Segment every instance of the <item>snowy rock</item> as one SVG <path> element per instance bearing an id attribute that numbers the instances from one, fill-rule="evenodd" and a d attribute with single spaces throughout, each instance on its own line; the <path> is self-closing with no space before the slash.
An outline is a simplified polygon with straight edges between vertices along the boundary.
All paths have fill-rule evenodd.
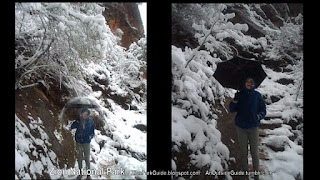
<path id="1" fill-rule="evenodd" d="M 264 143 L 270 148 L 274 151 L 276 152 L 280 151 L 284 151 L 285 149 L 289 144 L 290 139 L 286 136 L 271 136 L 267 138 L 266 138 L 264 142 L 262 143 Z"/>

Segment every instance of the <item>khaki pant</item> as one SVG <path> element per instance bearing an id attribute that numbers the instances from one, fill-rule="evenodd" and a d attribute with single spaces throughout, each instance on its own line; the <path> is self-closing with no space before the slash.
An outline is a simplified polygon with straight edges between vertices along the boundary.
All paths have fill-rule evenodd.
<path id="1" fill-rule="evenodd" d="M 90 169 L 90 143 L 84 143 L 84 144 L 76 142 L 78 143 L 76 143 L 77 157 L 79 169 L 82 169 L 82 162 L 84 158 L 86 165 L 86 169 Z"/>
<path id="2" fill-rule="evenodd" d="M 240 160 L 239 169 L 242 171 L 248 171 L 248 143 L 250 146 L 250 152 L 252 157 L 253 169 L 255 171 L 259 171 L 259 158 L 258 154 L 259 136 L 259 127 L 255 127 L 246 129 L 241 128 L 237 126 L 236 125 L 237 129 L 238 141 L 239 142 L 240 150 L 240 155 L 241 159 Z M 255 177 L 255 179 L 258 179 L 258 177 Z"/>

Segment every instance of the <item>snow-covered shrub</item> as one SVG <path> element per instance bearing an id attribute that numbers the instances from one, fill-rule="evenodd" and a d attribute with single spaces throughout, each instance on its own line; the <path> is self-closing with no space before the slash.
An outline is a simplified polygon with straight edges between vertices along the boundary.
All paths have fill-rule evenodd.
<path id="1" fill-rule="evenodd" d="M 136 100 L 137 103 L 146 102 L 146 78 L 144 78 L 146 71 L 147 62 L 146 61 L 146 39 L 142 38 L 136 43 L 132 43 L 126 52 L 123 47 L 118 47 L 114 48 L 114 54 L 117 55 L 112 57 L 112 69 L 114 73 L 114 79 L 116 79 L 117 85 L 120 88 L 129 93 L 132 98 Z M 133 92 L 137 90 L 138 88 L 138 92 Z"/>
<path id="2" fill-rule="evenodd" d="M 138 44 L 134 42 L 130 46 L 127 52 L 127 58 L 125 59 L 121 59 L 118 65 L 120 69 L 120 73 L 126 75 L 123 77 L 125 82 L 131 87 L 134 88 L 140 86 L 143 82 L 143 73 L 146 73 L 146 42 L 145 38 L 143 38 L 138 41 Z"/>
<path id="3" fill-rule="evenodd" d="M 198 22 L 201 20 L 207 20 L 203 18 L 208 18 L 206 9 L 205 9 L 208 5 L 210 8 L 213 4 L 208 4 L 180 3 L 173 3 L 172 6 L 172 19 L 174 20 L 173 25 L 173 27 L 178 24 L 182 26 L 184 29 L 184 31 L 194 34 L 194 30 L 192 27 L 192 23 Z M 171 29 L 174 30 L 174 29 L 175 28 Z"/>
<path id="4" fill-rule="evenodd" d="M 296 20 L 292 21 L 291 22 L 289 18 L 287 22 L 284 22 L 284 25 L 278 30 L 270 31 L 268 35 L 266 35 L 266 39 L 268 40 L 268 45 L 266 50 L 264 54 L 267 58 L 275 60 L 280 60 L 284 58 L 288 59 L 294 63 L 298 59 L 302 60 L 303 58 L 303 51 L 302 53 L 303 47 L 303 15 L 299 14 L 295 19 Z"/>
<path id="5" fill-rule="evenodd" d="M 102 14 L 104 8 L 95 3 L 15 3 L 15 29 L 16 55 L 15 64 L 17 79 L 16 88 L 23 88 L 22 80 L 29 75 L 41 77 L 40 72 L 54 78 L 58 76 L 66 77 L 71 75 L 75 77 L 81 77 L 82 70 L 80 64 L 92 61 L 97 61 L 107 57 L 105 56 L 112 51 L 113 46 L 116 42 L 116 39 L 107 25 L 105 19 Z"/>
<path id="6" fill-rule="evenodd" d="M 128 50 L 128 52 L 131 52 L 138 60 L 143 61 L 147 61 L 147 43 L 146 38 L 142 38 L 136 43 L 137 42 L 133 42 L 130 46 Z"/>
<path id="7" fill-rule="evenodd" d="M 216 63 L 221 61 L 221 59 L 212 57 L 208 51 L 200 51 L 196 53 L 194 59 L 190 62 L 189 66 L 185 67 L 186 59 L 193 54 L 191 49 L 186 48 L 184 52 L 179 48 L 172 46 L 172 140 L 174 144 L 173 149 L 174 152 L 178 152 L 182 145 L 192 152 L 189 157 L 191 158 L 189 163 L 199 168 L 204 166 L 208 166 L 210 170 L 223 171 L 223 163 L 227 168 L 227 161 L 229 158 L 229 150 L 221 141 L 221 133 L 216 129 L 217 117 L 214 107 L 216 101 L 220 101 L 221 104 L 224 104 L 225 96 L 231 92 L 227 91 L 212 76 L 216 67 Z M 180 164 L 175 163 L 178 170 Z"/>
<path id="8" fill-rule="evenodd" d="M 143 38 L 138 41 L 139 44 L 133 43 L 128 50 L 120 46 L 114 45 L 112 53 L 108 54 L 108 58 L 97 62 L 91 62 L 87 65 L 83 66 L 85 79 L 92 84 L 94 82 L 97 80 L 101 82 L 105 82 L 108 84 L 94 84 L 99 86 L 100 89 L 104 91 L 111 91 L 111 95 L 117 96 L 123 103 L 136 106 L 139 104 L 146 102 L 146 92 L 147 88 L 146 84 L 146 80 L 144 77 L 144 73 L 146 73 L 146 40 Z M 77 87 L 83 91 L 81 92 L 87 92 L 83 89 L 91 88 L 81 87 L 83 88 Z M 78 84 L 74 84 L 74 86 L 78 86 Z M 82 94 L 87 95 L 88 93 Z"/>
<path id="9" fill-rule="evenodd" d="M 130 94 L 137 102 L 146 101 L 146 80 L 144 76 L 146 72 L 146 39 L 142 38 L 138 43 L 133 43 L 127 51 L 122 47 L 117 44 L 118 37 L 112 33 L 102 13 L 104 8 L 96 3 L 15 3 L 16 12 L 15 30 L 16 36 L 16 57 L 15 61 L 16 77 L 16 89 L 34 86 L 41 82 L 49 88 L 50 78 L 59 80 L 61 86 L 67 87 L 75 95 L 87 95 L 93 90 L 84 81 L 93 81 L 93 74 L 100 76 L 104 75 L 107 81 L 112 81 L 118 86 L 113 89 L 119 89 Z M 102 73 L 93 72 L 94 66 L 102 67 Z M 133 92 L 134 89 L 139 87 L 143 91 L 137 90 L 142 97 L 139 97 L 138 93 Z"/>

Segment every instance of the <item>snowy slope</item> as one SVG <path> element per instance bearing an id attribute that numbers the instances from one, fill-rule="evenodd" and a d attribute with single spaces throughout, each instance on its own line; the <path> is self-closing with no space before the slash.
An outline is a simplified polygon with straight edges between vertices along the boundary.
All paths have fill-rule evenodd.
<path id="1" fill-rule="evenodd" d="M 299 93 L 299 88 L 304 88 L 299 86 L 302 79 L 302 69 L 301 67 L 303 62 L 300 60 L 299 64 L 293 67 L 291 72 L 276 72 L 272 70 L 265 67 L 264 69 L 268 75 L 268 78 L 266 78 L 258 89 L 266 97 L 266 101 L 270 102 L 271 95 L 272 96 L 280 97 L 279 101 L 273 103 L 267 106 L 268 108 L 268 113 L 267 117 L 279 117 L 285 120 L 286 123 L 289 123 L 289 121 L 297 121 L 297 118 L 301 118 L 303 115 L 302 106 L 303 108 L 303 98 L 302 100 L 303 93 Z M 279 82 L 280 79 L 287 79 L 292 81 L 292 83 L 284 84 Z"/>
<path id="2" fill-rule="evenodd" d="M 121 106 L 111 99 L 102 97 L 102 91 L 93 91 L 91 87 L 82 80 L 78 87 L 78 91 L 97 102 L 100 106 L 100 111 L 103 115 L 103 120 L 105 123 L 104 129 L 107 133 L 102 134 L 100 130 L 95 129 L 95 136 L 91 143 L 91 162 L 92 178 L 102 179 L 109 178 L 131 179 L 136 178 L 146 179 L 146 175 L 136 175 L 130 172 L 136 171 L 139 172 L 146 171 L 146 132 L 136 128 L 136 125 L 146 126 L 146 110 L 145 103 L 133 102 L 139 110 L 124 110 Z M 78 166 L 77 162 L 70 168 L 59 168 L 58 164 L 57 155 L 51 149 L 52 145 L 48 136 L 43 129 L 46 128 L 43 124 L 41 118 L 33 119 L 32 116 L 27 116 L 30 120 L 30 130 L 16 115 L 15 119 L 16 123 L 15 164 L 15 169 L 18 174 L 17 178 L 36 178 L 37 174 L 43 176 L 44 173 L 49 175 L 51 179 L 64 178 L 76 178 L 78 171 Z M 119 95 L 128 94 L 117 82 L 118 78 L 110 79 L 110 87 L 102 87 L 107 89 L 110 88 L 114 89 L 113 93 Z M 98 71 L 103 74 L 110 74 L 109 71 L 96 64 L 96 66 L 92 66 L 90 70 L 87 74 L 93 76 L 93 73 L 97 74 Z M 53 132 L 61 144 L 62 138 L 61 130 L 57 129 Z M 70 131 L 71 119 L 67 123 L 61 122 L 65 130 Z M 40 137 L 33 136 L 29 131 L 34 131 L 39 133 Z M 73 137 L 76 130 L 72 130 Z M 38 151 L 39 147 L 43 151 Z M 38 145 L 35 148 L 33 144 Z M 125 174 L 121 174 L 124 170 Z"/>
<path id="3" fill-rule="evenodd" d="M 107 178 L 129 178 L 127 179 L 138 178 L 129 172 L 133 171 L 146 171 L 146 132 L 137 129 L 134 126 L 138 124 L 146 126 L 146 116 L 145 111 L 142 106 L 136 111 L 123 109 L 111 99 L 107 99 L 110 105 L 110 109 L 101 107 L 104 114 L 105 129 L 113 135 L 102 135 L 100 130 L 95 129 L 95 136 L 91 143 L 91 160 L 92 178 L 102 179 Z M 15 168 L 19 175 L 15 178 L 36 178 L 36 174 L 41 175 L 45 173 L 49 174 L 52 179 L 63 178 L 76 178 L 74 170 L 78 170 L 78 165 L 76 161 L 73 168 L 66 168 L 60 169 L 58 165 L 56 154 L 51 149 L 50 139 L 43 129 L 42 121 L 39 117 L 36 121 L 30 116 L 32 123 L 37 123 L 37 125 L 30 124 L 30 130 L 16 115 L 15 119 L 16 123 L 16 134 L 15 132 L 16 141 L 15 158 L 16 156 Z M 93 98 L 99 98 L 99 93 L 93 92 L 87 96 Z M 29 131 L 36 131 L 40 133 L 39 139 L 33 136 Z M 117 174 L 107 170 L 122 170 L 127 174 Z M 62 137 L 58 130 L 54 132 L 57 138 L 61 143 Z M 39 154 L 33 144 L 42 147 L 43 150 Z M 69 121 L 69 125 L 62 127 L 70 131 L 70 126 L 73 121 Z M 105 103 L 97 99 L 96 100 L 101 106 Z M 142 175 L 138 177 L 144 179 L 147 177 Z M 72 131 L 74 137 L 75 130 Z M 35 159 L 31 156 L 38 157 Z M 40 161 L 36 159 L 42 159 Z"/>
<path id="4" fill-rule="evenodd" d="M 301 71 L 300 66 L 302 62 L 299 62 L 298 65 L 292 67 L 293 72 L 275 72 L 265 67 L 264 68 L 268 76 L 257 90 L 266 97 L 266 101 L 271 101 L 270 96 L 281 97 L 278 101 L 267 105 L 267 115 L 265 119 L 261 121 L 262 127 L 265 125 L 272 127 L 272 125 L 278 125 L 271 129 L 264 129 L 266 135 L 261 138 L 261 142 L 260 151 L 268 156 L 268 160 L 260 160 L 261 166 L 265 167 L 270 174 L 262 176 L 263 179 L 303 179 L 303 94 L 297 94 L 299 88 L 299 83 L 301 80 Z M 294 84 L 283 85 L 277 81 L 282 78 L 285 78 L 291 80 L 293 80 Z"/>
<path id="5" fill-rule="evenodd" d="M 189 57 L 192 52 L 187 47 L 184 53 L 180 48 L 172 47 L 172 65 L 173 81 L 172 104 L 172 130 L 173 154 L 177 154 L 172 158 L 173 170 L 181 171 L 186 169 L 181 169 L 181 164 L 175 162 L 180 161 L 177 156 L 183 155 L 190 159 L 190 162 L 186 162 L 190 168 L 194 167 L 197 169 L 208 168 L 209 171 L 222 171 L 228 167 L 229 155 L 230 153 L 228 149 L 221 141 L 221 134 L 217 127 L 218 112 L 214 111 L 215 102 L 223 103 L 225 99 L 224 96 L 231 93 L 232 91 L 224 89 L 212 76 L 216 67 L 216 62 L 222 61 L 218 58 L 214 58 L 210 56 L 209 52 L 204 51 L 200 51 L 190 63 L 188 68 L 183 67 L 187 61 L 185 57 Z M 191 154 L 183 154 L 185 147 Z M 211 63 L 213 67 L 207 67 L 207 61 Z"/>

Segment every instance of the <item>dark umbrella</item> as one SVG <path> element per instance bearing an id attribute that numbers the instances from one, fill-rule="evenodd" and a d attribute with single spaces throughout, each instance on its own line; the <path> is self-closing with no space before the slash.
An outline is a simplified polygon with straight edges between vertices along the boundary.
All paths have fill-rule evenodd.
<path id="1" fill-rule="evenodd" d="M 259 61 L 253 60 L 238 56 L 236 56 L 231 59 L 220 63 L 218 63 L 217 68 L 213 76 L 214 76 L 217 81 L 224 87 L 239 90 L 243 87 L 243 83 L 245 79 L 245 78 L 250 77 L 254 79 L 255 81 L 255 87 L 258 87 L 260 85 L 267 75 L 264 71 Z"/>

